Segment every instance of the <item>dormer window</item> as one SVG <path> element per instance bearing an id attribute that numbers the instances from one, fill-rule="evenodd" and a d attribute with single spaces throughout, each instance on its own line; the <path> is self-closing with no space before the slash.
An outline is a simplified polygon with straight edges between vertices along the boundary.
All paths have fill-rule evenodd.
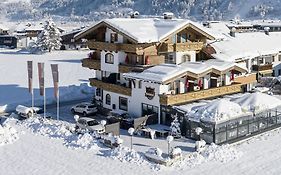
<path id="1" fill-rule="evenodd" d="M 117 42 L 118 40 L 118 34 L 116 33 L 111 33 L 110 38 L 111 43 Z"/>

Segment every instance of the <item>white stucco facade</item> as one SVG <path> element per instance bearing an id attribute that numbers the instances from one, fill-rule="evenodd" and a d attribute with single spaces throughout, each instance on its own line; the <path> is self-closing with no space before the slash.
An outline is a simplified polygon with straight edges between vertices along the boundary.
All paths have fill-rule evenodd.
<path id="1" fill-rule="evenodd" d="M 126 56 L 125 52 L 121 51 L 116 52 L 102 51 L 101 54 L 101 70 L 107 71 L 113 73 L 119 73 L 119 65 L 120 63 L 124 63 L 125 61 Z M 106 54 L 112 54 L 113 56 L 113 61 L 114 59 L 113 63 L 107 63 L 106 60 Z"/>

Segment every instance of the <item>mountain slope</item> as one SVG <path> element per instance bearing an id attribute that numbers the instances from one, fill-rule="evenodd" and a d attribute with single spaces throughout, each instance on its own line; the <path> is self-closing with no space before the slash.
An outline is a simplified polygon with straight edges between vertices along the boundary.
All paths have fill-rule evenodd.
<path id="1" fill-rule="evenodd" d="M 10 19 L 14 20 L 31 19 L 39 19 L 45 16 L 52 14 L 55 18 L 67 20 L 75 20 L 79 21 L 98 20 L 102 18 L 127 16 L 127 14 L 136 10 L 145 15 L 161 15 L 163 12 L 168 11 L 173 12 L 177 17 L 189 18 L 199 20 L 212 20 L 231 19 L 235 17 L 239 17 L 245 19 L 270 18 L 279 18 L 281 15 L 281 0 L 164 0 L 102 0 L 31 0 L 2 0 L 0 3 L 0 12 L 1 16 L 5 16 Z"/>

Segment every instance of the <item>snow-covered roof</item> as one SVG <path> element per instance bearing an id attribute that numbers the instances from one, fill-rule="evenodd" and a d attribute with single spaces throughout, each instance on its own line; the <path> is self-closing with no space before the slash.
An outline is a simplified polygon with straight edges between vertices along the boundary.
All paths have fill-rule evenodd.
<path id="1" fill-rule="evenodd" d="M 275 108 L 281 105 L 281 101 L 279 98 L 259 92 L 251 93 L 225 96 L 225 97 L 213 100 L 202 100 L 198 102 L 184 105 L 176 106 L 172 108 L 185 112 L 190 120 L 199 122 L 200 120 L 215 123 L 219 123 L 223 122 L 244 116 L 248 116 L 254 112 L 260 112 L 266 110 Z"/>
<path id="2" fill-rule="evenodd" d="M 263 55 L 273 54 L 277 54 L 281 50 L 281 46 L 279 43 L 281 39 L 281 32 L 270 32 L 268 36 L 263 32 L 251 32 L 247 33 L 236 33 L 234 38 L 229 36 L 223 40 L 211 43 L 211 46 L 214 47 L 217 53 L 212 55 L 216 58 L 222 60 L 230 61 L 234 61 L 237 59 L 247 59 L 257 57 Z"/>
<path id="3" fill-rule="evenodd" d="M 229 69 L 232 68 L 237 67 L 245 71 L 245 73 L 247 69 L 241 65 L 231 62 L 226 62 L 218 60 L 213 59 L 203 62 L 186 62 L 179 65 L 171 64 L 163 64 L 155 66 L 151 68 L 147 69 L 140 73 L 134 72 L 126 73 L 122 75 L 127 78 L 137 79 L 141 79 L 154 82 L 163 83 L 168 80 L 182 74 L 186 72 L 190 72 L 194 74 L 200 74 L 213 69 L 220 71 L 224 71 Z"/>
<path id="4" fill-rule="evenodd" d="M 112 19 L 107 19 L 103 20 L 96 24 L 84 30 L 75 36 L 76 39 L 82 36 L 86 33 L 90 31 L 97 26 L 102 23 L 104 23 L 112 27 L 133 39 L 134 40 L 139 43 L 146 43 L 159 42 L 178 30 L 188 25 L 191 25 L 199 30 L 207 36 L 213 38 L 201 24 L 193 22 L 189 20 L 181 19 L 172 19 L 152 18 L 116 18 Z"/>
<path id="5" fill-rule="evenodd" d="M 254 93 L 250 93 L 246 94 L 241 97 L 232 100 L 232 101 L 239 104 L 245 111 L 259 111 L 276 108 L 276 107 L 281 106 L 281 100 L 275 97 L 264 93 L 258 92 Z"/>
<path id="6" fill-rule="evenodd" d="M 0 24 L 0 29 L 6 31 L 7 31 L 9 30 L 10 29 L 2 24 Z"/>

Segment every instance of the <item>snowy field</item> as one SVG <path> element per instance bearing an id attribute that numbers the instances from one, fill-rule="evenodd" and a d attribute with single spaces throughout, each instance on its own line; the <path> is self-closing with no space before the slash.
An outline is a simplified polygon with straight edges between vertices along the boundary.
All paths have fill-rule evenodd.
<path id="1" fill-rule="evenodd" d="M 81 59 L 87 57 L 88 51 L 57 51 L 41 55 L 31 54 L 20 52 L 17 50 L 0 50 L 0 110 L 7 106 L 7 110 L 13 110 L 17 104 L 21 104 L 30 105 L 31 96 L 28 92 L 27 69 L 27 61 L 33 60 L 33 67 L 34 75 L 33 82 L 35 90 L 35 105 L 42 105 L 43 101 L 43 98 L 39 96 L 38 77 L 37 72 L 38 74 L 37 63 L 40 62 L 45 62 L 45 78 L 46 94 L 48 103 L 54 103 L 53 90 L 53 85 L 50 64 L 59 64 L 60 92 L 61 101 L 67 101 L 75 99 L 82 99 L 88 97 L 93 93 L 91 88 L 88 87 L 88 78 L 94 76 L 94 72 L 81 66 Z"/>
<path id="2" fill-rule="evenodd" d="M 36 119 L 29 119 L 24 121 L 20 121 L 13 119 L 8 119 L 0 130 L 0 172 L 5 172 L 5 175 L 36 174 L 48 175 L 61 174 L 97 174 L 101 175 L 110 174 L 161 174 L 165 175 L 180 174 L 207 174 L 215 175 L 220 174 L 280 174 L 281 152 L 279 144 L 281 141 L 281 134 L 279 129 L 266 133 L 246 141 L 241 142 L 235 145 L 230 145 L 218 146 L 212 145 L 207 148 L 201 154 L 193 152 L 194 142 L 187 139 L 172 142 L 172 147 L 180 147 L 184 151 L 182 160 L 169 167 L 160 166 L 147 161 L 142 153 L 152 147 L 159 147 L 165 154 L 167 147 L 167 142 L 162 139 L 157 139 L 153 140 L 136 136 L 133 139 L 135 151 L 131 152 L 129 148 L 130 142 L 130 138 L 124 130 L 121 137 L 124 141 L 122 148 L 114 150 L 105 147 L 90 134 L 79 135 L 71 133 L 68 129 L 74 125 L 66 122 L 48 121 L 43 121 Z"/>

